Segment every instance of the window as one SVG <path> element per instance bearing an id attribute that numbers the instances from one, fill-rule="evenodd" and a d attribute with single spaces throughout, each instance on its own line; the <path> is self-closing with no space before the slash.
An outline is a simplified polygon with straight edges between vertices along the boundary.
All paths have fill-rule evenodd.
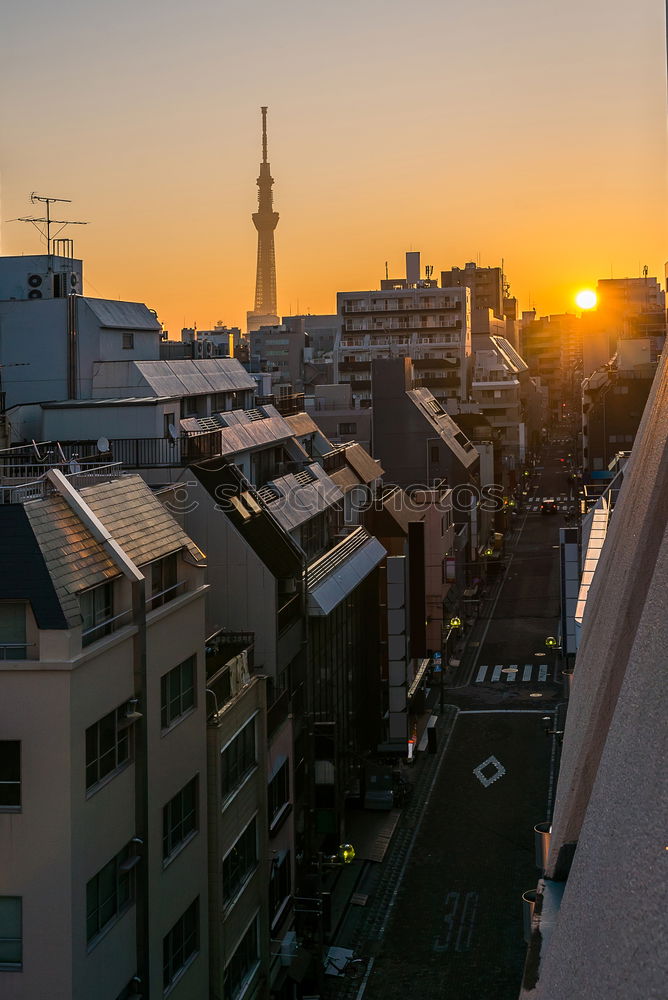
<path id="1" fill-rule="evenodd" d="M 256 765 L 256 750 L 255 717 L 246 724 L 234 738 L 221 752 L 221 794 L 223 799 L 229 796 L 245 777 Z"/>
<path id="2" fill-rule="evenodd" d="M 147 603 L 150 610 L 156 609 L 176 596 L 177 583 L 178 553 L 172 553 L 166 557 L 155 561 L 146 568 L 148 577 L 150 581 L 151 595 Z"/>
<path id="3" fill-rule="evenodd" d="M 339 423 L 338 434 L 357 434 L 357 426 L 356 422 L 351 422 L 345 423 Z"/>
<path id="4" fill-rule="evenodd" d="M 131 845 L 127 845 L 87 883 L 86 894 L 87 943 L 91 944 L 107 926 L 114 922 L 132 904 L 134 897 L 134 881 Z"/>
<path id="5" fill-rule="evenodd" d="M 80 607 L 82 619 L 82 647 L 98 640 L 112 631 L 113 599 L 113 584 L 105 583 L 80 594 Z"/>
<path id="6" fill-rule="evenodd" d="M 22 897 L 0 896 L 0 968 L 7 969 L 20 969 L 22 965 Z"/>
<path id="7" fill-rule="evenodd" d="M 122 348 L 125 350 L 134 348 L 134 333 L 130 332 L 124 332 L 122 335 Z"/>
<path id="8" fill-rule="evenodd" d="M 127 724 L 125 718 L 126 706 L 125 704 L 105 716 L 93 725 L 87 728 L 85 733 L 86 753 L 86 790 L 90 789 L 109 775 L 129 762 L 131 756 L 130 737 L 131 728 Z"/>
<path id="9" fill-rule="evenodd" d="M 19 810 L 21 805 L 20 753 L 20 741 L 2 740 L 0 744 L 0 810 Z"/>
<path id="10" fill-rule="evenodd" d="M 224 857 L 222 873 L 223 885 L 223 900 L 227 903 L 233 899 L 249 876 L 256 868 L 258 863 L 256 819 L 254 818 L 240 836 L 228 854 Z"/>
<path id="11" fill-rule="evenodd" d="M 197 809 L 198 805 L 198 780 L 196 776 L 172 798 L 163 809 L 163 860 L 169 858 L 179 846 L 183 844 L 198 827 Z"/>
<path id="12" fill-rule="evenodd" d="M 171 412 L 163 414 L 163 434 L 165 438 L 171 438 L 170 427 L 176 429 L 176 425 L 175 414 Z"/>
<path id="13" fill-rule="evenodd" d="M 163 990 L 169 987 L 186 966 L 190 958 L 196 954 L 199 948 L 199 898 L 196 898 L 163 939 Z"/>
<path id="14" fill-rule="evenodd" d="M 240 996 L 259 963 L 258 944 L 257 916 L 251 924 L 238 945 L 231 959 L 225 968 L 224 975 L 224 985 L 223 992 L 224 1000 L 235 1000 Z"/>
<path id="15" fill-rule="evenodd" d="M 22 660 L 26 658 L 26 606 L 24 602 L 0 602 L 0 659 Z"/>
<path id="16" fill-rule="evenodd" d="M 291 895 L 291 868 L 290 851 L 284 851 L 276 855 L 272 863 L 269 888 L 270 896 L 270 917 L 272 924 L 274 924 L 286 900 Z"/>
<path id="17" fill-rule="evenodd" d="M 193 655 L 170 671 L 161 678 L 161 725 L 164 731 L 179 718 L 194 707 L 195 701 L 194 685 L 196 657 Z"/>
<path id="18" fill-rule="evenodd" d="M 268 787 L 268 812 L 270 829 L 277 823 L 285 807 L 289 802 L 289 765 L 286 759 L 276 772 L 270 781 Z"/>

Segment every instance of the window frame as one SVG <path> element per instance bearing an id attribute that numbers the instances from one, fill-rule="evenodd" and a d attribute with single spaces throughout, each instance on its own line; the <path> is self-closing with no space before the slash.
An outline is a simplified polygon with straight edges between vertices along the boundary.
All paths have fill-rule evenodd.
<path id="1" fill-rule="evenodd" d="M 133 727 L 126 722 L 125 714 L 129 699 L 119 706 L 103 716 L 85 730 L 84 738 L 85 744 L 85 766 L 84 770 L 86 793 L 89 796 L 132 763 L 134 756 L 134 748 L 132 736 Z M 105 756 L 112 752 L 111 748 L 101 752 L 100 745 L 100 734 L 99 727 L 113 716 L 114 732 L 114 740 L 113 744 L 114 766 L 101 775 L 99 761 Z M 96 740 L 96 754 L 94 758 L 89 758 L 89 734 L 93 729 L 97 729 Z M 97 761 L 97 777 L 89 784 L 88 770 Z M 125 747 L 125 756 L 120 756 L 118 750 Z"/>
<path id="2" fill-rule="evenodd" d="M 161 729 L 162 733 L 169 732 L 183 719 L 193 712 L 197 706 L 196 691 L 197 665 L 197 654 L 192 654 L 160 677 L 160 695 Z M 169 692 L 170 678 L 175 675 L 175 671 L 179 671 L 179 690 L 176 696 Z M 191 670 L 191 679 L 190 686 L 183 687 L 182 672 L 188 665 Z M 171 706 L 178 702 L 178 710 L 175 714 L 171 714 L 172 710 Z M 184 704 L 184 697 L 189 693 L 191 697 L 190 703 Z"/>
<path id="3" fill-rule="evenodd" d="M 258 767 L 258 751 L 257 728 L 256 724 L 258 713 L 256 712 L 220 751 L 220 789 L 222 802 L 227 802 L 243 784 L 247 778 Z M 249 749 L 239 744 L 239 750 L 235 751 L 236 757 L 231 766 L 226 762 L 231 758 L 226 758 L 226 754 L 231 754 L 233 747 L 246 731 L 252 734 L 252 744 Z"/>
<path id="4" fill-rule="evenodd" d="M 169 602 L 177 596 L 176 592 L 179 586 L 178 576 L 179 560 L 179 551 L 174 551 L 150 563 L 141 569 L 150 579 L 150 595 L 146 602 L 149 612 L 158 608 Z"/>
<path id="5" fill-rule="evenodd" d="M 257 816 L 256 812 L 243 830 L 231 848 L 223 858 L 221 873 L 223 906 L 227 910 L 234 904 L 248 882 L 259 866 L 259 846 Z"/>
<path id="6" fill-rule="evenodd" d="M 165 804 L 162 811 L 163 821 L 162 846 L 162 863 L 165 868 L 187 845 L 199 831 L 199 773 L 197 773 Z M 185 813 L 182 801 L 184 794 L 193 785 L 192 806 L 189 812 Z M 180 810 L 180 816 L 176 820 L 169 814 L 177 809 L 177 805 Z M 181 826 L 179 840 L 175 839 L 175 830 Z M 188 820 L 193 823 L 184 830 Z"/>
<path id="7" fill-rule="evenodd" d="M 98 942 L 122 917 L 135 903 L 135 890 L 134 867 L 129 867 L 123 870 L 122 866 L 132 858 L 132 846 L 129 842 L 86 883 L 86 942 L 88 951 L 92 950 Z M 111 894 L 100 900 L 100 887 L 99 882 L 104 872 L 113 868 L 113 888 Z M 112 901 L 114 908 L 104 922 L 100 922 L 100 911 Z M 89 897 L 90 887 L 95 883 L 97 899 L 95 906 L 91 909 Z M 97 914 L 96 928 L 92 934 L 90 928 L 91 915 L 93 911 Z"/>
<path id="8" fill-rule="evenodd" d="M 223 1000 L 238 1000 L 244 993 L 260 965 L 259 910 L 254 915 L 245 930 L 228 962 L 224 965 L 223 976 Z M 237 957 L 242 948 L 248 948 L 247 941 L 249 934 L 254 942 L 254 956 L 251 960 L 246 959 L 246 966 L 239 975 L 235 969 L 236 979 L 235 983 L 230 983 L 230 968 Z"/>
<path id="9" fill-rule="evenodd" d="M 17 761 L 10 760 L 5 764 L 2 753 L 0 752 L 0 813 L 9 812 L 22 812 L 21 761 L 22 754 L 20 740 L 0 740 L 0 750 L 6 746 L 4 745 L 14 744 L 16 749 L 17 757 Z M 18 802 L 2 801 L 2 795 L 7 786 L 18 786 Z M 6 773 L 12 773 L 11 769 L 13 765 L 17 765 L 17 778 L 8 778 L 2 776 Z M 3 770 L 7 765 L 7 772 Z"/>
<path id="10" fill-rule="evenodd" d="M 0 897 L 0 907 L 1 909 L 3 900 L 18 902 L 18 935 L 0 937 L 0 947 L 13 943 L 18 943 L 18 953 L 20 957 L 15 961 L 9 961 L 0 959 L 0 970 L 5 971 L 21 971 L 23 967 L 23 897 L 6 895 L 2 894 Z"/>
<path id="11" fill-rule="evenodd" d="M 114 608 L 114 589 L 112 581 L 105 581 L 78 594 L 80 611 L 82 620 L 81 631 L 81 640 L 82 648 L 88 646 L 109 634 L 113 631 Z M 90 598 L 92 598 L 92 624 L 87 625 L 84 604 Z M 98 605 L 97 594 L 104 602 L 100 609 Z"/>
<path id="12" fill-rule="evenodd" d="M 122 331 L 122 350 L 134 350 L 135 345 L 134 340 L 134 331 Z"/>
<path id="13" fill-rule="evenodd" d="M 163 938 L 162 974 L 162 983 L 163 993 L 167 994 L 182 977 L 200 952 L 200 929 L 199 896 L 197 896 L 178 919 Z M 186 933 L 184 926 L 191 911 L 194 915 L 193 928 Z M 180 965 L 175 966 L 174 952 L 180 949 L 183 953 Z M 188 937 L 194 938 L 192 949 L 186 953 L 187 941 Z M 181 937 L 181 942 L 173 943 L 179 933 Z M 172 953 L 167 953 L 171 947 Z"/>
<path id="14" fill-rule="evenodd" d="M 17 622 L 8 625 L 0 622 L 0 630 L 8 629 L 7 633 L 11 638 L 13 626 L 20 625 L 14 638 L 21 637 L 19 642 L 0 642 L 0 660 L 27 660 L 27 651 L 29 643 L 27 641 L 27 601 L 3 600 L 0 604 L 0 608 L 15 608 Z M 7 650 L 11 652 L 7 656 Z"/>

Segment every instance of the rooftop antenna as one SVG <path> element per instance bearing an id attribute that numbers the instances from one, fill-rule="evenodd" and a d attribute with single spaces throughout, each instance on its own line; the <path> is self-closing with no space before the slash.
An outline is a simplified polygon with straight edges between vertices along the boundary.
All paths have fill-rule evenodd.
<path id="1" fill-rule="evenodd" d="M 385 264 L 385 268 L 386 280 L 389 280 L 388 261 L 386 261 Z"/>
<path id="2" fill-rule="evenodd" d="M 19 218 L 15 221 L 31 222 L 44 238 L 46 235 L 47 245 L 47 254 L 50 256 L 53 239 L 68 225 L 84 225 L 88 222 L 69 220 L 60 220 L 52 219 L 50 213 L 50 206 L 54 203 L 71 203 L 71 199 L 58 198 L 50 196 L 41 196 L 33 191 L 30 196 L 31 203 L 40 202 L 46 204 L 46 217 L 38 218 L 32 216 Z M 60 226 L 52 238 L 51 234 L 51 225 L 56 225 Z M 46 231 L 40 230 L 40 225 L 46 225 Z"/>

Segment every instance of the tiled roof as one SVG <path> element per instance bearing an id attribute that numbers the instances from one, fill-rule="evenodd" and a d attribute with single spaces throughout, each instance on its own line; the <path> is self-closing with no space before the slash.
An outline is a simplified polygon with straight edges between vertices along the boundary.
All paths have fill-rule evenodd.
<path id="1" fill-rule="evenodd" d="M 208 359 L 204 360 L 146 361 L 133 363 L 145 383 L 159 396 L 172 396 L 195 395 L 214 392 L 227 392 L 250 389 L 256 390 L 256 384 L 236 359 Z"/>
<path id="2" fill-rule="evenodd" d="M 118 567 L 102 546 L 90 533 L 63 497 L 55 493 L 25 505 L 25 510 L 68 624 L 72 626 L 80 623 L 78 593 L 119 575 Z M 126 554 L 138 565 L 154 560 L 185 547 L 196 561 L 203 561 L 204 556 L 155 497 L 139 476 L 129 476 L 80 490 L 81 496 Z"/>

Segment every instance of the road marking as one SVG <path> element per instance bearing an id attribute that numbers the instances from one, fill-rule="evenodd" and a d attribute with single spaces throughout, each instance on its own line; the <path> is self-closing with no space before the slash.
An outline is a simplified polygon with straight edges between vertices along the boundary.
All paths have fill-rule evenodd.
<path id="1" fill-rule="evenodd" d="M 509 682 L 516 681 L 518 669 L 517 665 L 512 665 L 504 669 L 507 675 L 507 681 Z"/>
<path id="2" fill-rule="evenodd" d="M 524 668 L 522 679 L 525 682 L 530 680 L 532 672 L 533 664 L 527 664 Z"/>
<path id="3" fill-rule="evenodd" d="M 503 766 L 494 756 L 489 756 L 484 762 L 473 769 L 473 773 L 483 786 L 486 788 L 506 774 L 506 770 Z M 488 777 L 481 772 L 487 767 L 495 767 L 495 772 Z"/>
<path id="4" fill-rule="evenodd" d="M 484 681 L 485 677 L 488 667 L 488 665 L 481 665 L 479 669 L 478 673 L 476 677 L 476 683 L 481 683 Z"/>
<path id="5" fill-rule="evenodd" d="M 538 681 L 542 682 L 546 681 L 547 677 L 548 668 L 547 664 L 541 664 L 539 668 L 539 672 Z"/>
<path id="6" fill-rule="evenodd" d="M 491 678 L 491 682 L 495 682 L 499 681 L 503 667 L 503 665 L 496 664 L 494 668 Z"/>
<path id="7" fill-rule="evenodd" d="M 457 928 L 456 938 L 453 949 L 458 952 L 470 950 L 476 916 L 479 896 L 478 892 L 467 892 L 462 899 L 462 894 L 458 892 L 449 892 L 445 899 L 445 913 L 443 919 L 446 929 L 444 933 L 434 937 L 432 947 L 433 952 L 442 953 L 448 951 L 452 942 L 454 932 Z M 460 909 L 460 900 L 462 904 Z"/>
<path id="8" fill-rule="evenodd" d="M 547 714 L 547 710 L 515 709 L 489 709 L 485 710 L 460 710 L 458 714 L 461 715 L 499 714 L 536 714 L 543 715 Z M 542 697 L 542 695 L 537 695 L 538 697 Z M 534 697 L 533 693 L 530 697 Z"/>

